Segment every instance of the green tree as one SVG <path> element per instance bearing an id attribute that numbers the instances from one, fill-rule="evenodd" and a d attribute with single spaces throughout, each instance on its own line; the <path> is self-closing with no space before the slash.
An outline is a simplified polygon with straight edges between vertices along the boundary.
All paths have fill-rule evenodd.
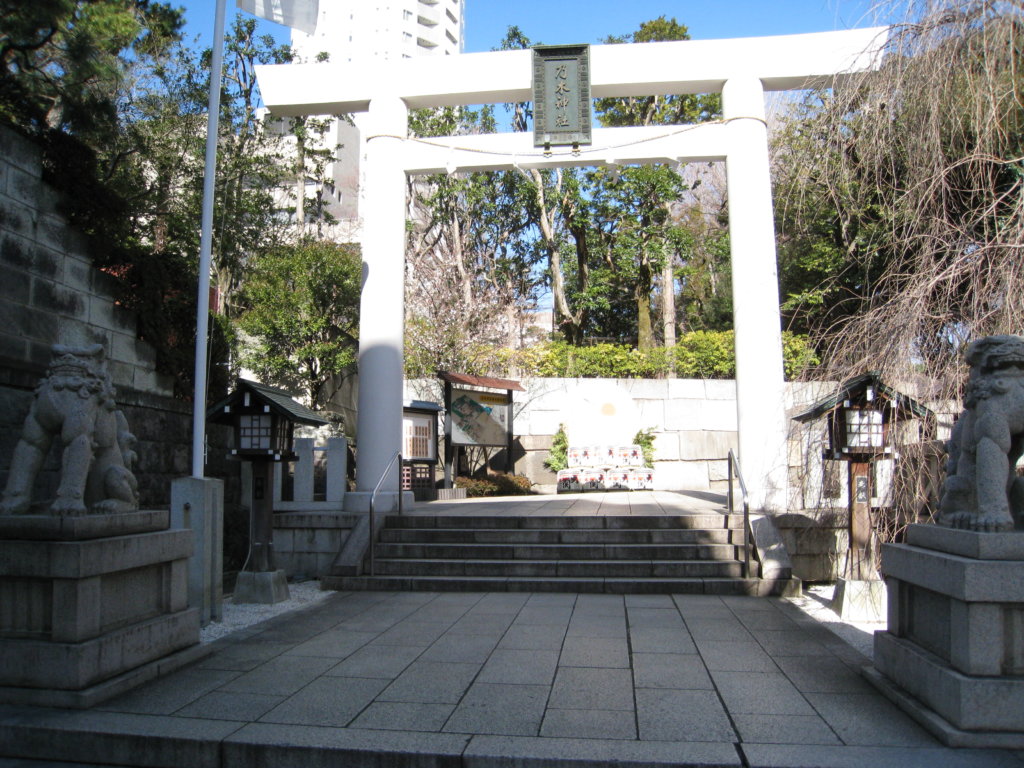
<path id="1" fill-rule="evenodd" d="M 182 23 L 181 12 L 167 4 L 140 0 L 43 0 L 27 3 L 17 0 L 0 0 L 2 31 L 0 41 L 0 119 L 36 136 L 54 130 L 75 134 L 87 144 L 109 139 L 118 127 L 118 101 L 132 57 L 156 57 L 179 38 Z"/>
<path id="2" fill-rule="evenodd" d="M 669 346 L 674 344 L 676 333 L 676 262 L 687 242 L 685 227 L 687 219 L 678 212 L 688 185 L 675 167 L 657 165 L 623 169 L 619 172 L 596 172 L 589 175 L 594 212 L 591 218 L 601 233 L 598 249 L 620 286 L 619 294 L 628 294 L 635 307 L 634 313 L 637 343 L 641 349 L 656 345 L 651 301 L 657 287 L 661 289 L 663 340 Z M 692 124 L 721 116 L 721 98 L 717 95 L 676 95 L 596 99 L 595 110 L 599 122 L 605 127 Z M 606 38 L 612 44 L 690 40 L 687 26 L 662 16 L 643 23 L 630 35 Z"/>
<path id="3" fill-rule="evenodd" d="M 779 212 L 784 303 L 795 327 L 808 327 L 824 354 L 821 374 L 839 378 L 873 368 L 898 381 L 912 371 L 926 373 L 952 397 L 961 384 L 959 349 L 967 338 L 993 333 L 1017 333 L 1024 325 L 1024 312 L 1019 301 L 1024 271 L 1017 249 L 1024 238 L 1024 200 L 1020 157 L 1024 156 L 1024 97 L 1019 64 L 1024 42 L 1024 21 L 1019 6 L 982 0 L 945 0 L 922 5 L 907 3 L 907 23 L 891 34 L 881 70 L 859 77 L 832 92 L 814 94 L 785 123 L 779 150 Z"/>
<path id="4" fill-rule="evenodd" d="M 295 245 L 282 245 L 256 257 L 242 295 L 245 308 L 238 321 L 238 328 L 252 339 L 246 346 L 240 362 L 266 381 L 290 390 L 299 390 L 305 393 L 313 407 L 321 406 L 333 394 L 327 387 L 334 377 L 343 375 L 355 363 L 358 346 L 358 318 L 362 268 L 358 247 L 321 241 L 305 240 Z"/>

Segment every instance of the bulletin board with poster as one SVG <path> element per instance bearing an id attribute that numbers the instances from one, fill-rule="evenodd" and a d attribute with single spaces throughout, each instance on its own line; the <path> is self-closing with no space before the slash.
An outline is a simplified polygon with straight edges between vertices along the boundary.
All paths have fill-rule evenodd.
<path id="1" fill-rule="evenodd" d="M 513 391 L 525 391 L 518 381 L 462 374 L 441 373 L 440 377 L 444 384 L 445 410 L 445 487 L 451 487 L 456 447 L 497 447 L 506 449 L 506 471 L 513 472 Z"/>

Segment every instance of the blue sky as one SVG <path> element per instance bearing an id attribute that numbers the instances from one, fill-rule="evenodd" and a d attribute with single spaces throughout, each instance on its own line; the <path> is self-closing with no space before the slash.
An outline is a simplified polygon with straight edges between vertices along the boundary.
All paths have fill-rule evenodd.
<path id="1" fill-rule="evenodd" d="M 664 15 L 688 26 L 692 39 L 704 39 L 816 32 L 870 26 L 875 22 L 868 12 L 873 0 L 625 0 L 466 0 L 466 52 L 488 51 L 497 46 L 509 25 L 518 25 L 532 42 L 548 44 L 597 43 L 609 35 L 623 35 L 632 32 L 644 21 Z M 186 8 L 187 38 L 199 35 L 207 46 L 212 33 L 214 0 L 178 0 Z M 261 22 L 264 30 L 282 42 L 289 40 L 288 29 L 269 22 Z M 228 0 L 228 23 L 236 12 L 234 0 Z"/>

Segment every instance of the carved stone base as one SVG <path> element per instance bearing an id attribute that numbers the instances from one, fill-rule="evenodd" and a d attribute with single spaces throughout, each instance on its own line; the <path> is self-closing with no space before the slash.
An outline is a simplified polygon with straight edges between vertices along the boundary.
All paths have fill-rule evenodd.
<path id="1" fill-rule="evenodd" d="M 888 590 L 888 631 L 875 633 L 875 673 L 867 675 L 891 698 L 947 744 L 961 746 L 1024 747 L 1024 533 L 983 533 L 917 525 L 909 527 L 906 544 L 883 546 L 882 567 Z"/>
<path id="2" fill-rule="evenodd" d="M 0 601 L 0 701 L 86 707 L 101 700 L 101 689 L 117 694 L 124 688 L 104 684 L 198 643 L 199 617 L 187 604 L 187 562 L 192 550 L 191 532 L 176 530 L 150 530 L 158 524 L 166 528 L 167 513 L 137 513 L 125 515 L 89 516 L 77 518 L 14 516 L 0 518 Z"/>
<path id="3" fill-rule="evenodd" d="M 289 593 L 286 575 L 283 570 L 262 572 L 251 572 L 243 571 L 238 573 L 232 600 L 236 604 L 274 604 L 289 599 Z"/>

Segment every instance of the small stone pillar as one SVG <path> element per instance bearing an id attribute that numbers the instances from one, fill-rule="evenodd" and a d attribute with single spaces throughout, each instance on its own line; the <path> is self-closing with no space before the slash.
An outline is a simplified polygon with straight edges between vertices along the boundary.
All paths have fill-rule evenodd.
<path id="1" fill-rule="evenodd" d="M 171 487 L 171 528 L 191 530 L 193 542 L 193 554 L 189 561 L 188 576 L 188 593 L 190 606 L 198 609 L 202 626 L 222 619 L 223 587 L 223 531 L 224 485 L 221 479 L 188 477 L 174 480 Z"/>
<path id="2" fill-rule="evenodd" d="M 234 603 L 254 603 L 273 604 L 289 598 L 286 573 L 276 567 L 273 550 L 274 461 L 252 461 L 252 493 L 250 547 L 248 558 L 237 578 L 233 598 Z"/>

